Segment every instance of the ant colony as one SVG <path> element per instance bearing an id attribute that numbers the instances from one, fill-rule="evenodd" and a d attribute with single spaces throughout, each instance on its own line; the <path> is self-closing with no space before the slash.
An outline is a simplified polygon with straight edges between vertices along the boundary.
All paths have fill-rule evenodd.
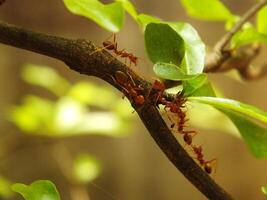
<path id="1" fill-rule="evenodd" d="M 171 128 L 177 132 L 182 136 L 185 143 L 191 150 L 195 156 L 194 159 L 196 159 L 199 164 L 203 169 L 206 173 L 210 174 L 214 171 L 214 167 L 213 167 L 216 163 L 217 159 L 206 160 L 204 159 L 203 150 L 201 145 L 197 146 L 198 145 L 193 144 L 193 137 L 198 133 L 194 130 L 186 130 L 187 125 L 186 124 L 189 120 L 186 116 L 186 111 L 184 110 L 186 101 L 187 100 L 183 93 L 184 92 L 178 92 L 173 100 L 167 100 L 163 94 L 166 89 L 164 83 L 157 80 L 155 80 L 150 91 L 148 96 L 152 97 L 154 103 L 159 109 L 159 104 L 163 105 L 166 112 L 170 112 L 174 114 L 177 118 L 176 123 L 171 123 Z M 119 85 L 129 98 L 131 102 L 138 106 L 142 106 L 145 101 L 145 97 L 140 93 L 144 90 L 140 86 L 136 84 L 130 74 L 120 71 L 116 71 L 114 75 L 111 77 L 115 83 Z M 102 43 L 104 47 L 100 50 L 104 49 L 112 51 L 113 53 L 122 58 L 125 58 L 125 65 L 128 59 L 130 67 L 132 63 L 136 66 L 138 58 L 124 49 L 118 51 L 118 44 L 114 33 L 113 41 L 106 40 Z M 172 119 L 167 115 L 170 121 L 172 122 Z"/>
<path id="2" fill-rule="evenodd" d="M 195 158 L 206 173 L 210 174 L 214 171 L 213 169 L 213 165 L 216 164 L 216 159 L 206 160 L 204 159 L 203 150 L 201 145 L 197 146 L 193 144 L 193 138 L 197 133 L 196 131 L 192 130 L 185 130 L 186 125 L 186 122 L 190 120 L 186 117 L 186 113 L 184 110 L 186 101 L 186 97 L 184 96 L 183 92 L 178 92 L 175 97 L 172 101 L 166 100 L 163 95 L 165 89 L 165 85 L 161 82 L 157 80 L 155 80 L 154 84 L 153 82 L 152 88 L 155 92 L 155 96 L 154 96 L 157 107 L 159 106 L 159 104 L 163 105 L 166 112 L 168 111 L 174 114 L 177 118 L 177 122 L 171 124 L 171 129 L 175 128 L 175 126 L 177 126 L 176 131 L 181 134 L 186 145 L 188 145 L 196 157 Z M 167 115 L 170 120 L 171 121 L 172 121 L 168 115 Z"/>

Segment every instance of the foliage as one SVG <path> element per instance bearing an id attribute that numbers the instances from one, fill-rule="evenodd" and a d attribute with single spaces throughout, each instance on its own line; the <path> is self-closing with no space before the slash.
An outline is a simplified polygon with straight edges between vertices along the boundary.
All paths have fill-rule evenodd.
<path id="1" fill-rule="evenodd" d="M 224 98 L 217 98 L 213 90 L 212 85 L 208 80 L 208 78 L 203 72 L 205 52 L 205 45 L 201 40 L 197 32 L 190 24 L 182 22 L 169 22 L 143 13 L 139 15 L 134 6 L 128 1 L 119 1 L 124 3 L 123 7 L 144 30 L 145 45 L 148 56 L 154 64 L 153 69 L 157 76 L 164 79 L 178 81 L 182 81 L 183 90 L 188 97 L 188 101 L 203 103 L 212 106 L 228 116 L 238 129 L 251 151 L 256 157 L 263 158 L 267 156 L 267 130 L 260 124 L 254 121 L 266 122 L 266 113 L 254 107 L 237 101 Z M 197 19 L 211 21 L 220 21 L 224 22 L 227 29 L 231 28 L 238 20 L 240 16 L 233 14 L 220 0 L 205 0 L 201 1 L 193 0 L 181 0 L 181 4 L 186 10 L 188 15 Z M 266 27 L 266 17 L 267 9 L 265 8 L 258 13 L 257 20 L 257 26 L 250 24 L 246 24 L 231 40 L 232 48 L 237 48 L 243 45 L 258 42 L 267 42 Z M 75 1 L 72 6 L 83 2 L 86 7 L 90 8 L 91 1 Z M 100 16 L 98 20 L 104 21 Z M 101 8 L 97 11 L 101 12 Z M 100 25 L 102 24 L 94 20 Z"/>
<path id="2" fill-rule="evenodd" d="M 23 196 L 25 200 L 60 200 L 60 197 L 55 185 L 50 181 L 46 180 L 39 180 L 34 182 L 30 185 L 29 186 L 24 184 L 18 183 L 14 184 L 12 187 L 13 190 Z"/>
<path id="3" fill-rule="evenodd" d="M 129 0 L 116 0 L 112 3 L 104 4 L 97 0 L 63 0 L 67 8 L 73 13 L 90 19 L 107 30 L 114 33 L 122 29 L 125 17 L 125 12 L 129 14 L 144 32 L 145 47 L 149 58 L 153 64 L 153 69 L 158 78 L 182 82 L 182 89 L 190 103 L 205 104 L 213 107 L 228 117 L 236 127 L 251 151 L 258 158 L 267 158 L 267 130 L 263 124 L 267 123 L 267 113 L 247 104 L 238 101 L 225 98 L 218 98 L 208 77 L 203 71 L 206 52 L 204 44 L 194 27 L 188 23 L 176 21 L 171 22 L 143 13 L 139 13 Z M 23 72 L 23 79 L 29 83 L 40 86 L 51 92 L 57 97 L 56 102 L 31 95 L 24 98 L 22 105 L 13 107 L 10 113 L 10 120 L 25 132 L 53 136 L 67 136 L 81 134 L 100 134 L 114 136 L 120 136 L 125 133 L 129 124 L 127 120 L 130 109 L 117 109 L 125 104 L 117 99 L 110 91 L 103 87 L 98 87 L 87 82 L 78 82 L 73 86 L 53 70 L 47 67 L 40 68 L 30 64 Z M 181 4 L 189 16 L 199 20 L 214 21 L 222 21 L 227 31 L 237 23 L 241 17 L 231 12 L 220 0 L 181 0 Z M 263 43 L 267 43 L 267 6 L 258 12 L 255 24 L 247 23 L 235 35 L 231 40 L 231 49 L 235 50 L 245 45 Z M 59 196 L 54 185 L 48 181 L 37 181 L 28 186 L 21 184 L 15 184 L 12 189 L 19 193 L 27 200 L 43 199 L 52 200 L 58 200 Z M 99 164 L 95 159 L 87 155 L 78 156 L 72 171 L 78 182 L 88 182 L 94 179 L 99 173 Z M 115 112 L 89 112 L 90 108 L 94 106 Z M 102 96 L 95 95 L 96 91 L 100 91 Z M 106 126 L 99 126 L 104 119 Z M 266 188 L 262 186 L 262 190 L 266 195 Z"/>
<path id="4" fill-rule="evenodd" d="M 1 176 L 0 177 L 0 197 L 7 198 L 8 198 L 12 196 L 12 192 L 10 188 L 11 184 L 10 181 L 5 178 Z"/>
<path id="5" fill-rule="evenodd" d="M 126 102 L 119 98 L 111 91 L 105 87 L 101 87 L 86 81 L 80 81 L 71 86 L 71 83 L 59 75 L 56 71 L 49 67 L 45 66 L 39 66 L 30 64 L 25 66 L 23 69 L 22 76 L 25 81 L 31 84 L 43 87 L 50 92 L 54 93 L 58 97 L 56 101 L 39 97 L 34 95 L 28 95 L 23 98 L 22 105 L 18 106 L 13 106 L 10 111 L 9 119 L 24 132 L 31 134 L 39 134 L 54 137 L 63 137 L 84 134 L 94 134 L 110 136 L 122 136 L 127 133 L 130 123 L 129 119 L 132 117 L 131 108 Z M 105 111 L 90 111 L 90 107 L 98 107 Z M 118 108 L 124 107 L 123 112 Z M 105 121 L 105 126 L 100 125 Z"/>
<path id="6" fill-rule="evenodd" d="M 267 195 L 267 187 L 263 186 L 261 188 L 262 193 L 266 195 Z"/>
<path id="7" fill-rule="evenodd" d="M 129 103 L 123 100 L 108 88 L 103 86 L 98 86 L 87 81 L 82 81 L 72 84 L 67 80 L 61 76 L 53 69 L 49 67 L 30 64 L 23 66 L 22 75 L 23 80 L 30 84 L 42 87 L 53 94 L 55 100 L 46 99 L 35 95 L 28 95 L 24 97 L 21 105 L 11 107 L 8 115 L 11 122 L 12 122 L 25 133 L 37 135 L 43 135 L 51 137 L 64 137 L 75 136 L 83 134 L 92 135 L 101 135 L 115 137 L 121 137 L 127 134 L 133 117 L 132 110 Z M 100 162 L 91 155 L 83 153 L 84 154 L 77 155 L 72 164 L 72 168 L 68 169 L 73 173 L 65 178 L 70 178 L 69 181 L 81 184 L 85 184 L 95 179 L 100 173 Z M 55 187 L 50 181 L 37 181 L 28 186 L 21 184 L 15 184 L 12 189 L 20 194 L 27 200 L 43 199 L 46 200 L 58 200 L 59 197 Z M 11 195 L 10 184 L 6 179 L 0 177 L 0 195 L 6 197 Z M 95 111 L 97 107 L 100 111 Z M 105 126 L 102 125 L 105 121 Z"/>

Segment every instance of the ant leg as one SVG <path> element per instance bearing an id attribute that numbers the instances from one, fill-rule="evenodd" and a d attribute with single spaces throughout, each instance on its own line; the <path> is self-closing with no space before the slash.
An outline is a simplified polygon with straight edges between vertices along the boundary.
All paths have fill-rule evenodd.
<path id="1" fill-rule="evenodd" d="M 112 79 L 114 82 L 115 83 L 119 85 L 125 92 L 129 94 L 129 90 L 125 88 L 125 87 L 118 83 L 118 81 L 111 75 L 109 75 Z M 123 99 L 125 96 L 126 95 L 123 95 Z"/>
<path id="2" fill-rule="evenodd" d="M 169 115 L 166 109 L 167 108 L 164 108 L 166 115 L 168 119 L 171 123 L 171 126 L 169 127 L 174 128 L 175 124 Z"/>

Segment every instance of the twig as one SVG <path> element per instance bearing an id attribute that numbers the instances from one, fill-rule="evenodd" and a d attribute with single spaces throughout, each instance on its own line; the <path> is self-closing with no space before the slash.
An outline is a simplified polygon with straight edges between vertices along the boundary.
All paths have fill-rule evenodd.
<path id="1" fill-rule="evenodd" d="M 249 9 L 240 19 L 229 32 L 226 33 L 216 44 L 212 53 L 207 57 L 205 65 L 205 72 L 213 72 L 218 70 L 223 62 L 229 58 L 231 57 L 231 56 L 228 51 L 225 50 L 225 48 L 228 44 L 233 36 L 242 28 L 242 26 L 264 6 L 267 4 L 267 0 L 263 0 L 261 1 L 260 1 Z"/>
<path id="2" fill-rule="evenodd" d="M 104 51 L 89 55 L 96 50 L 96 47 L 91 43 L 84 40 L 72 40 L 48 35 L 27 30 L 3 23 L 0 23 L 0 42 L 12 46 L 32 51 L 58 59 L 64 62 L 72 69 L 80 73 L 90 76 L 95 76 L 109 83 L 121 91 L 128 95 L 114 80 L 112 77 L 117 71 L 121 71 L 131 76 L 137 85 L 139 85 L 144 89 L 144 93 L 148 94 L 151 84 L 136 74 L 124 64 L 120 62 L 108 53 Z M 147 100 L 142 107 L 137 108 L 136 110 L 149 132 L 158 145 L 168 158 L 183 175 L 200 191 L 208 198 L 214 200 L 231 200 L 232 198 L 203 171 L 194 161 L 177 141 L 162 118 L 156 107 Z"/>

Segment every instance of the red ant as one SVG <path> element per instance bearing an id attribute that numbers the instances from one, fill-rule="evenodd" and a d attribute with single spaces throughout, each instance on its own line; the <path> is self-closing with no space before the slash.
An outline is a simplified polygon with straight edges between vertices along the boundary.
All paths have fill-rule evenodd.
<path id="1" fill-rule="evenodd" d="M 124 89 L 126 93 L 128 93 L 130 97 L 131 97 L 135 104 L 140 105 L 144 104 L 145 100 L 144 96 L 139 94 L 138 93 L 137 91 L 143 89 L 139 87 L 136 87 L 136 85 L 133 80 L 131 76 L 129 75 L 129 77 L 125 74 L 124 72 L 120 71 L 116 71 L 115 74 L 115 81 Z M 132 85 L 129 81 L 129 78 L 130 76 L 130 80 L 131 78 Z M 112 79 L 114 79 L 113 76 Z"/>
<path id="2" fill-rule="evenodd" d="M 217 159 L 214 159 L 207 161 L 204 160 L 204 156 L 202 152 L 203 148 L 202 150 L 202 146 L 197 146 L 199 147 L 192 145 L 192 148 L 197 157 L 196 159 L 198 160 L 200 164 L 203 168 L 206 173 L 211 174 L 213 170 L 212 163 L 217 161 L 215 160 Z"/>
<path id="3" fill-rule="evenodd" d="M 132 62 L 133 63 L 134 63 L 136 67 L 137 63 L 138 57 L 135 56 L 131 53 L 126 52 L 125 49 L 119 50 L 118 49 L 118 43 L 116 41 L 116 36 L 114 33 L 113 41 L 114 42 L 112 42 L 108 40 L 107 40 L 102 43 L 104 48 L 106 48 L 108 50 L 113 50 L 114 53 L 119 56 L 123 58 L 125 58 L 125 63 L 127 58 L 128 58 L 130 62 L 130 67 Z"/>

